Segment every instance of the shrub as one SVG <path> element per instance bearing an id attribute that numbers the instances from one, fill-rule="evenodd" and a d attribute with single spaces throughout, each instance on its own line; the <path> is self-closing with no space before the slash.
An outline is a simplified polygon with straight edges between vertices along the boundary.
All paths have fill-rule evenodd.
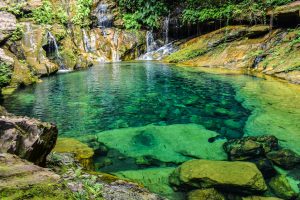
<path id="1" fill-rule="evenodd" d="M 11 67 L 6 64 L 2 62 L 0 62 L 0 88 L 7 86 L 10 82 L 12 73 Z"/>

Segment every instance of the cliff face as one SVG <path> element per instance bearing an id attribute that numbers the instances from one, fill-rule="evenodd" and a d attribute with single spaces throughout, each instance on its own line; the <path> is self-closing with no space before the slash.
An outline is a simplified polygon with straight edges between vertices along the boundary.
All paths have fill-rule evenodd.
<path id="1" fill-rule="evenodd" d="M 300 2 L 295 2 L 289 5 L 280 7 L 269 13 L 273 19 L 276 26 L 273 27 L 264 25 L 250 26 L 228 26 L 193 39 L 181 45 L 180 50 L 171 55 L 165 59 L 166 62 L 183 64 L 198 67 L 216 67 L 239 70 L 248 70 L 255 71 L 282 78 L 294 83 L 300 84 L 300 28 L 286 28 L 298 24 L 300 17 L 299 13 L 300 9 Z"/>
<path id="2" fill-rule="evenodd" d="M 43 1 L 39 0 L 30 0 L 19 3 L 12 0 L 0 1 L 0 76 L 6 76 L 5 84 L 0 84 L 3 86 L 9 85 L 13 87 L 17 87 L 21 85 L 28 85 L 37 82 L 40 77 L 50 75 L 55 73 L 59 70 L 75 70 L 89 67 L 98 62 L 104 62 L 126 60 L 130 60 L 134 59 L 143 53 L 146 49 L 145 44 L 146 31 L 130 31 L 119 29 L 114 26 L 110 22 L 114 23 L 117 14 L 114 12 L 115 5 L 110 2 L 95 1 L 89 6 L 90 15 L 85 17 L 80 24 L 74 22 L 78 13 L 83 13 L 79 5 L 79 1 L 73 0 L 66 2 L 62 0 Z M 35 17 L 35 13 L 38 8 L 42 10 L 38 20 Z M 52 14 L 50 21 L 44 21 L 44 15 Z M 7 76 L 7 70 L 11 71 L 9 76 Z M 116 19 L 116 23 L 122 23 Z M 111 20 L 109 23 L 105 20 Z M 84 24 L 86 20 L 88 25 Z"/>

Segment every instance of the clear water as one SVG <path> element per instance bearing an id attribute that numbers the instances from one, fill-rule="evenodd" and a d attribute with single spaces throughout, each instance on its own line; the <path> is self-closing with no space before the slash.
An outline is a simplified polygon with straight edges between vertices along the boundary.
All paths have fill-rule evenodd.
<path id="1" fill-rule="evenodd" d="M 237 138 L 250 135 L 260 135 L 271 134 L 276 136 L 280 139 L 281 145 L 300 153 L 300 87 L 273 79 L 258 78 L 253 76 L 233 74 L 212 71 L 208 72 L 200 70 L 151 62 L 114 63 L 98 65 L 88 70 L 58 75 L 43 79 L 42 83 L 20 90 L 11 95 L 5 96 L 3 104 L 10 112 L 19 115 L 25 115 L 56 123 L 60 132 L 60 137 L 72 137 L 88 144 L 95 149 L 95 162 L 97 170 L 113 173 L 119 176 L 138 181 L 148 187 L 151 191 L 159 193 L 171 199 L 182 199 L 182 194 L 174 192 L 168 184 L 168 177 L 175 167 L 188 159 L 199 158 L 218 160 L 225 160 L 226 156 L 221 146 L 228 138 Z"/>
<path id="2" fill-rule="evenodd" d="M 45 121 L 57 123 L 61 136 L 74 136 L 97 133 L 106 130 L 121 128 L 145 126 L 149 124 L 162 125 L 195 123 L 204 125 L 207 129 L 215 131 L 229 138 L 243 136 L 243 127 L 250 113 L 235 98 L 235 89 L 228 83 L 215 79 L 208 74 L 200 72 L 189 72 L 181 68 L 173 68 L 167 65 L 156 64 L 151 62 L 139 62 L 135 63 L 118 63 L 98 65 L 90 70 L 50 77 L 43 79 L 43 83 L 32 86 L 19 91 L 13 95 L 5 97 L 4 105 L 10 112 L 20 115 L 25 115 L 38 118 Z M 225 119 L 231 119 L 237 123 L 236 128 L 229 127 L 224 123 Z"/>

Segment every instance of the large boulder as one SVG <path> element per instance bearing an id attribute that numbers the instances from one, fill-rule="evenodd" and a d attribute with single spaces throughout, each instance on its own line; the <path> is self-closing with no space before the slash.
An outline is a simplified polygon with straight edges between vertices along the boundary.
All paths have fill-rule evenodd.
<path id="1" fill-rule="evenodd" d="M 170 177 L 170 183 L 176 187 L 187 188 L 217 188 L 221 190 L 236 192 L 247 193 L 261 193 L 267 190 L 266 184 L 261 173 L 253 163 L 245 162 L 234 162 L 220 161 L 198 160 L 193 160 L 186 162 L 177 168 Z"/>
<path id="2" fill-rule="evenodd" d="M 47 123 L 44 123 L 35 119 L 31 119 L 26 117 L 6 116 L 2 116 L 0 120 L 0 153 L 9 153 L 17 155 L 21 158 L 25 159 L 34 163 L 41 166 L 45 165 L 46 157 L 51 151 L 55 145 L 58 134 L 58 131 L 55 125 Z"/>
<path id="3" fill-rule="evenodd" d="M 12 14 L 4 11 L 0 11 L 0 43 L 4 40 L 8 38 L 13 32 L 15 29 L 16 31 L 16 26 L 17 22 L 16 17 Z"/>
<path id="4" fill-rule="evenodd" d="M 277 150 L 279 148 L 278 144 L 278 140 L 275 136 L 271 136 L 265 135 L 267 136 L 251 137 L 246 137 L 239 139 L 234 139 L 230 140 L 224 144 L 224 149 L 226 153 L 227 153 L 230 160 L 244 160 L 251 159 L 263 156 L 273 150 Z"/>
<path id="5" fill-rule="evenodd" d="M 291 169 L 299 165 L 300 167 L 300 156 L 296 153 L 288 149 L 282 149 L 278 151 L 273 151 L 269 153 L 266 155 L 268 159 L 272 160 L 275 164 L 285 169 Z"/>

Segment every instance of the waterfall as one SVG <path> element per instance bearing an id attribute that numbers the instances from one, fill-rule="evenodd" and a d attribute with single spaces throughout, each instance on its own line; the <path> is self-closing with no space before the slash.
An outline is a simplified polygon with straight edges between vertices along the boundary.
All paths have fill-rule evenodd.
<path id="1" fill-rule="evenodd" d="M 25 29 L 24 40 L 23 38 L 24 42 L 24 45 L 29 48 L 33 49 L 37 48 L 36 47 L 34 36 L 34 31 L 33 31 L 30 23 L 25 23 Z"/>
<path id="2" fill-rule="evenodd" d="M 163 25 L 163 31 L 164 43 L 167 44 L 169 43 L 169 28 L 170 16 L 169 16 L 165 18 Z"/>
<path id="3" fill-rule="evenodd" d="M 102 3 L 98 5 L 97 9 L 97 13 L 98 25 L 102 30 L 104 36 L 106 36 L 106 32 L 105 29 L 111 27 L 112 25 L 112 16 L 108 11 L 108 4 L 102 4 Z"/>
<path id="4" fill-rule="evenodd" d="M 59 50 L 58 45 L 56 39 L 49 30 L 47 33 L 47 38 L 49 46 L 49 52 L 54 52 L 54 55 L 55 59 L 59 65 L 60 69 L 62 70 L 66 70 L 66 69 L 63 63 L 62 62 L 62 58 L 59 52 Z"/>
<path id="5" fill-rule="evenodd" d="M 151 31 L 147 31 L 146 37 L 147 53 L 148 53 L 154 50 L 156 46 L 155 40 L 154 39 L 153 32 Z"/>
<path id="6" fill-rule="evenodd" d="M 147 52 L 143 55 L 138 58 L 138 60 L 160 60 L 166 56 L 169 55 L 174 52 L 177 51 L 177 48 L 175 48 L 173 42 L 167 43 L 163 46 L 159 47 L 158 46 L 154 39 L 154 37 L 152 31 L 148 31 L 146 35 Z M 165 42 L 168 42 L 169 39 L 167 35 L 168 35 L 168 28 L 164 29 L 166 30 L 165 33 L 167 33 L 165 38 Z M 169 22 L 169 18 L 166 23 L 168 27 Z"/>
<path id="7" fill-rule="evenodd" d="M 91 42 L 89 37 L 85 29 L 82 29 L 83 34 L 83 38 L 84 46 L 86 52 L 91 52 Z"/>
<path id="8" fill-rule="evenodd" d="M 119 35 L 117 31 L 115 31 L 113 38 L 112 54 L 112 60 L 113 62 L 117 62 L 121 60 L 120 59 L 118 48 L 118 43 Z"/>
<path id="9" fill-rule="evenodd" d="M 90 36 L 90 40 L 91 52 L 95 52 L 97 49 L 97 43 L 96 45 L 97 39 L 96 34 L 93 32 L 91 32 Z"/>

